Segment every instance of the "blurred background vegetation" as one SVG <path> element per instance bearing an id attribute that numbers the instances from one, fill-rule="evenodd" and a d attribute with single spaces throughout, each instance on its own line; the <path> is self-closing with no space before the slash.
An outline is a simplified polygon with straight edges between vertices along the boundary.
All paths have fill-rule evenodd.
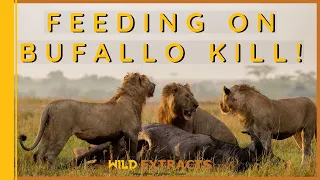
<path id="1" fill-rule="evenodd" d="M 277 70 L 275 66 L 265 65 L 250 65 L 246 67 L 247 77 L 240 80 L 230 80 L 226 79 L 212 80 L 200 80 L 177 79 L 174 77 L 178 74 L 175 72 L 170 73 L 172 80 L 156 79 L 149 77 L 151 79 L 157 84 L 154 98 L 150 99 L 152 101 L 158 101 L 161 96 L 161 90 L 166 84 L 172 82 L 189 83 L 197 99 L 202 100 L 206 100 L 221 97 L 221 90 L 224 85 L 231 87 L 233 84 L 245 83 L 253 85 L 263 93 L 271 98 L 276 98 L 298 96 L 316 97 L 316 74 L 314 71 L 306 72 L 302 70 L 296 71 L 294 75 L 283 74 Z M 122 79 L 117 79 L 110 76 L 84 75 L 83 77 L 76 79 L 70 79 L 64 76 L 63 71 L 51 71 L 45 78 L 39 79 L 34 79 L 20 75 L 18 78 L 18 91 L 19 98 L 25 97 L 36 98 L 68 98 L 79 99 L 102 100 L 107 100 L 114 95 L 115 91 L 122 84 Z"/>

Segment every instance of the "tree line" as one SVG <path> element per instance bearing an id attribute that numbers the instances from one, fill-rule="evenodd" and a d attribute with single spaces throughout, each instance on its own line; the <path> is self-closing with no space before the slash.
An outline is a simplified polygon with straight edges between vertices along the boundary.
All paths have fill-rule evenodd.
<path id="1" fill-rule="evenodd" d="M 255 78 L 244 78 L 240 80 L 206 80 L 189 83 L 197 99 L 207 100 L 221 97 L 221 90 L 224 85 L 229 86 L 240 83 L 246 83 L 254 86 L 266 95 L 272 98 L 299 96 L 316 97 L 316 74 L 314 71 L 306 72 L 300 70 L 295 72 L 295 75 L 283 74 L 278 74 L 275 66 L 265 65 L 250 65 L 246 67 L 247 75 Z M 38 80 L 19 75 L 18 78 L 18 93 L 19 97 L 54 98 L 70 98 L 77 99 L 100 100 L 106 100 L 113 96 L 116 90 L 122 84 L 122 79 L 117 79 L 113 77 L 107 76 L 98 77 L 97 75 L 85 75 L 78 79 L 70 79 L 64 76 L 63 71 L 52 71 L 44 78 Z M 171 81 L 158 80 L 151 78 L 157 84 L 153 100 L 159 100 L 162 88 Z M 188 80 L 180 80 L 180 83 L 184 83 Z M 176 72 L 172 77 L 177 76 Z"/>

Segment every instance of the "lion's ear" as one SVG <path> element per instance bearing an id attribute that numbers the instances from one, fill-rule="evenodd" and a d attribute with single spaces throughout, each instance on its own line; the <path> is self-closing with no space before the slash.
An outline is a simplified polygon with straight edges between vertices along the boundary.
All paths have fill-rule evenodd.
<path id="1" fill-rule="evenodd" d="M 144 86 L 145 85 L 146 85 L 148 77 L 147 79 L 146 75 L 139 75 L 139 80 L 140 84 Z"/>
<path id="2" fill-rule="evenodd" d="M 183 86 L 189 89 L 190 91 L 191 89 L 191 88 L 189 84 L 187 83 Z"/>
<path id="3" fill-rule="evenodd" d="M 178 92 L 179 87 L 177 86 L 173 86 L 171 90 L 171 91 L 175 93 Z"/>
<path id="4" fill-rule="evenodd" d="M 140 84 L 142 84 L 142 80 L 141 76 L 139 76 L 139 80 Z"/>
<path id="5" fill-rule="evenodd" d="M 225 86 L 224 85 L 223 90 L 226 95 L 229 95 L 230 93 L 230 89 L 229 89 Z"/>
<path id="6" fill-rule="evenodd" d="M 179 86 L 175 83 L 173 83 L 170 87 L 170 92 L 174 93 L 178 92 L 179 88 Z"/>
<path id="7" fill-rule="evenodd" d="M 162 95 L 166 96 L 175 95 L 175 93 L 177 93 L 179 89 L 179 86 L 175 83 L 171 83 L 167 85 L 163 88 Z"/>

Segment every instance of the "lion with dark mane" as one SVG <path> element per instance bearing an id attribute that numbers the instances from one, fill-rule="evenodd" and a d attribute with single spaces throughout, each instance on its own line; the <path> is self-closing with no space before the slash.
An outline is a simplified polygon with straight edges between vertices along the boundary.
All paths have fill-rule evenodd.
<path id="1" fill-rule="evenodd" d="M 40 143 L 38 150 L 34 154 L 34 160 L 48 161 L 53 169 L 55 166 L 55 160 L 70 137 L 74 135 L 81 139 L 86 141 L 91 144 L 101 144 L 107 142 L 116 142 L 124 136 L 127 138 L 130 145 L 130 158 L 135 159 L 137 148 L 138 136 L 141 126 L 141 120 L 142 110 L 147 98 L 152 97 L 155 89 L 155 84 L 149 80 L 147 76 L 136 73 L 130 73 L 124 77 L 124 81 L 112 99 L 105 103 L 96 103 L 82 102 L 70 99 L 53 101 L 44 108 L 41 119 L 40 129 L 37 137 L 34 143 L 30 148 L 26 147 L 22 142 L 26 140 L 26 136 L 22 135 L 19 136 L 19 142 L 23 149 L 29 151 L 33 149 Z"/>
<path id="2" fill-rule="evenodd" d="M 184 85 L 176 83 L 170 83 L 163 88 L 161 102 L 158 111 L 158 122 L 162 124 L 167 124 L 172 125 L 194 134 L 202 134 L 212 136 L 217 139 L 225 142 L 235 144 L 237 145 L 238 143 L 236 138 L 231 131 L 226 125 L 210 114 L 199 107 L 198 108 L 199 104 L 195 98 L 192 92 L 189 83 Z"/>
<path id="3" fill-rule="evenodd" d="M 236 115 L 243 125 L 247 130 L 252 130 L 261 140 L 265 149 L 266 149 L 268 153 L 272 153 L 271 142 L 272 139 L 282 140 L 293 136 L 299 146 L 302 150 L 302 165 L 306 165 L 306 158 L 312 156 L 311 142 L 316 133 L 316 125 L 317 117 L 316 106 L 314 102 L 308 98 L 304 97 L 299 97 L 280 99 L 276 100 L 270 99 L 253 87 L 246 84 L 241 84 L 232 86 L 230 89 L 224 86 L 222 99 L 220 102 L 220 108 L 222 112 Z"/>

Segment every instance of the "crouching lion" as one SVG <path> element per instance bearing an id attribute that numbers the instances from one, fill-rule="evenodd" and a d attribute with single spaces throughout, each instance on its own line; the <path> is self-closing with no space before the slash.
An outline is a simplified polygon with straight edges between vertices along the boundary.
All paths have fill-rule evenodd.
<path id="1" fill-rule="evenodd" d="M 44 108 L 41 119 L 40 129 L 34 144 L 29 148 L 22 143 L 26 140 L 26 136 L 22 135 L 19 136 L 19 142 L 23 149 L 29 151 L 33 149 L 40 143 L 38 150 L 34 154 L 34 160 L 48 161 L 53 169 L 55 166 L 55 160 L 70 137 L 74 135 L 80 139 L 84 140 L 91 144 L 101 144 L 110 141 L 117 142 L 121 137 L 126 136 L 130 145 L 130 158 L 135 159 L 137 149 L 138 133 L 141 127 L 141 120 L 142 110 L 147 98 L 152 97 L 155 89 L 155 84 L 148 79 L 147 76 L 136 73 L 130 73 L 124 77 L 124 81 L 113 97 L 107 103 L 96 103 L 82 102 L 70 99 L 53 101 Z"/>
<path id="2" fill-rule="evenodd" d="M 273 139 L 282 140 L 293 136 L 299 146 L 302 150 L 302 159 L 301 164 L 306 165 L 306 158 L 312 155 L 311 142 L 316 133 L 316 123 L 317 115 L 315 102 L 305 97 L 298 97 L 274 100 L 267 97 L 253 87 L 246 84 L 238 84 L 240 85 L 235 85 L 229 89 L 224 86 L 222 99 L 220 102 L 220 108 L 223 113 L 229 113 L 237 116 L 238 118 L 243 124 L 245 128 L 253 131 L 261 140 L 266 151 L 272 154 L 271 141 Z"/>
<path id="3" fill-rule="evenodd" d="M 226 142 L 238 145 L 236 138 L 229 128 L 223 123 L 213 116 L 199 107 L 198 108 L 199 104 L 195 98 L 190 88 L 189 84 L 182 85 L 177 83 L 170 83 L 163 88 L 161 102 L 158 111 L 158 122 L 161 124 L 167 124 L 172 125 L 194 134 L 202 134 L 212 136 L 217 139 Z"/>

